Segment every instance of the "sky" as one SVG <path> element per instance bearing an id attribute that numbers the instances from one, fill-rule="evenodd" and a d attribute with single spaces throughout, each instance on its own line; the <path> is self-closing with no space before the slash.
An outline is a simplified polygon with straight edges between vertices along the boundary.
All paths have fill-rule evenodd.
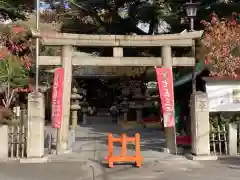
<path id="1" fill-rule="evenodd" d="M 43 11 L 50 8 L 50 4 L 43 2 L 45 1 L 40 1 L 40 12 L 44 12 Z"/>
<path id="2" fill-rule="evenodd" d="M 40 12 L 43 12 L 45 10 L 50 9 L 50 4 L 43 1 L 40 1 Z M 69 8 L 68 3 L 65 3 L 65 8 Z"/>

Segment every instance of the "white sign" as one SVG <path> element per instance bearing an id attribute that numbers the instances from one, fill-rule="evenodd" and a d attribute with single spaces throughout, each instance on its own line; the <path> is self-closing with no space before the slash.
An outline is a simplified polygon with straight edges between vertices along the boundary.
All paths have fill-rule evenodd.
<path id="1" fill-rule="evenodd" d="M 206 82 L 206 90 L 209 100 L 209 111 L 211 112 L 230 111 L 240 111 L 240 83 L 237 81 L 223 81 L 225 82 L 217 81 Z"/>

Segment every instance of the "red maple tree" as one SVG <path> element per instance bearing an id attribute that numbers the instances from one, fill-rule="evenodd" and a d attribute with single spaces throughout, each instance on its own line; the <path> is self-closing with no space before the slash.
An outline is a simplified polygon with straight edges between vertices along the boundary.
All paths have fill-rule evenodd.
<path id="1" fill-rule="evenodd" d="M 28 77 L 32 64 L 32 51 L 31 49 L 32 45 L 30 33 L 28 33 L 28 29 L 22 26 L 16 25 L 9 26 L 2 26 L 1 29 L 1 36 L 0 34 L 1 40 L 0 58 L 1 70 L 1 74 L 4 76 L 1 76 L 1 84 L 8 84 L 7 88 L 4 92 L 2 101 L 5 107 L 9 107 L 12 101 L 13 96 L 17 92 L 28 92 L 32 90 L 32 86 L 26 87 L 29 78 Z M 18 78 L 15 81 L 14 77 Z M 10 72 L 14 70 L 16 72 Z M 19 72 L 21 74 L 15 74 Z"/>
<path id="2" fill-rule="evenodd" d="M 227 19 L 219 19 L 216 13 L 211 13 L 211 21 L 201 21 L 204 26 L 203 42 L 204 54 L 205 64 L 211 65 L 211 76 L 224 77 L 230 77 L 235 78 L 239 77 L 240 73 L 240 24 L 238 19 L 240 14 L 234 12 L 231 17 Z"/>
<path id="3" fill-rule="evenodd" d="M 1 59 L 5 57 L 8 55 L 17 56 L 24 64 L 27 69 L 30 69 L 32 65 L 31 60 L 32 59 L 31 54 L 31 40 L 30 35 L 27 28 L 24 27 L 19 25 L 11 25 L 13 26 L 8 26 L 3 28 L 2 31 L 1 42 L 2 40 L 2 51 L 0 51 L 0 57 Z"/>

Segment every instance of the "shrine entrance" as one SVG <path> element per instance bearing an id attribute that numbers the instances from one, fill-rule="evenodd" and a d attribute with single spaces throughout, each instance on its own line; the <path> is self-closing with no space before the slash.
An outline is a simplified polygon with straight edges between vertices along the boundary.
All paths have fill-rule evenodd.
<path id="1" fill-rule="evenodd" d="M 73 65 L 81 67 L 88 66 L 100 66 L 104 67 L 109 66 L 117 66 L 121 67 L 125 66 L 134 67 L 138 66 L 151 67 L 162 67 L 171 69 L 175 66 L 195 66 L 195 57 L 172 57 L 172 47 L 195 47 L 195 39 L 199 39 L 202 35 L 203 31 L 185 32 L 177 34 L 157 35 L 152 36 L 152 35 L 98 35 L 74 34 L 60 33 L 50 34 L 47 32 L 41 32 L 32 30 L 33 37 L 41 39 L 43 44 L 47 46 L 62 46 L 61 56 L 39 56 L 39 66 L 62 66 L 64 69 L 63 101 L 64 106 L 62 116 L 62 125 L 60 131 L 60 148 L 64 150 L 68 148 L 68 144 L 70 108 L 70 103 Z M 124 57 L 124 47 L 159 47 L 159 51 L 161 52 L 161 57 Z M 74 46 L 87 47 L 112 47 L 113 51 L 113 57 L 103 57 L 86 55 L 78 52 L 74 52 Z M 176 136 L 174 127 L 165 127 L 166 147 L 172 153 L 176 153 Z M 163 116 L 164 124 L 167 124 L 168 118 L 164 114 Z"/>

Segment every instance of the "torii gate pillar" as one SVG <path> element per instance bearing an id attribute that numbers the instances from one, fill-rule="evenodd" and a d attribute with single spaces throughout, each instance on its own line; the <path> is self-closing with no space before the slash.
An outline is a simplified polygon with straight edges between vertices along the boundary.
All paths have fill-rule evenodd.
<path id="1" fill-rule="evenodd" d="M 69 129 L 70 109 L 71 86 L 72 84 L 72 61 L 73 51 L 73 47 L 68 45 L 63 45 L 62 48 L 61 62 L 62 66 L 64 69 L 64 75 L 63 90 L 62 115 L 60 132 L 56 133 L 58 134 L 57 141 L 58 141 L 57 146 L 57 153 L 60 154 L 64 153 L 64 151 L 68 149 L 68 143 Z"/>
<path id="2" fill-rule="evenodd" d="M 164 128 L 165 134 L 165 149 L 166 147 L 168 152 L 169 150 L 169 153 L 175 154 L 177 153 L 176 140 L 176 136 L 175 127 L 166 127 Z M 161 50 L 162 60 L 163 65 L 161 65 L 165 68 L 168 68 L 172 70 L 172 57 L 171 46 L 162 46 Z M 164 124 L 167 124 L 168 119 L 168 115 L 169 114 L 165 113 L 163 115 Z"/>

